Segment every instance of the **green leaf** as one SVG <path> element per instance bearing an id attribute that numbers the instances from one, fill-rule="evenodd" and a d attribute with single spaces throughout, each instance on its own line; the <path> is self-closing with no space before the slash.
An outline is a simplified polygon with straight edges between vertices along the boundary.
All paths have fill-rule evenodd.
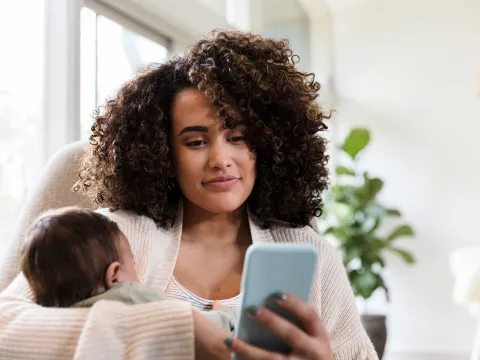
<path id="1" fill-rule="evenodd" d="M 325 228 L 324 235 L 326 235 L 332 233 L 335 231 L 335 228 L 331 226 L 329 227 L 326 229 Z"/>
<path id="2" fill-rule="evenodd" d="M 372 198 L 383 188 L 383 184 L 384 184 L 382 180 L 378 178 L 374 178 L 369 181 L 369 185 L 370 193 Z"/>
<path id="3" fill-rule="evenodd" d="M 389 290 L 386 286 L 382 277 L 381 282 L 381 286 L 380 284 L 379 288 L 383 288 L 384 289 L 387 301 L 388 302 L 390 302 L 390 297 Z"/>
<path id="4" fill-rule="evenodd" d="M 388 214 L 386 215 L 393 216 L 401 216 L 401 212 L 399 210 L 393 209 L 387 209 L 386 213 Z"/>
<path id="5" fill-rule="evenodd" d="M 358 213 L 360 214 L 357 214 L 357 219 L 359 218 L 361 219 L 360 223 L 361 227 L 360 227 L 362 232 L 365 233 L 370 233 L 370 229 L 371 229 L 375 226 L 376 222 L 376 218 L 369 217 L 362 213 Z"/>
<path id="6" fill-rule="evenodd" d="M 396 238 L 403 236 L 410 236 L 414 235 L 414 232 L 412 228 L 408 225 L 406 225 L 405 224 L 397 227 L 393 230 L 387 238 L 390 242 Z"/>
<path id="7" fill-rule="evenodd" d="M 407 250 L 394 247 L 390 247 L 389 250 L 395 253 L 400 256 L 403 260 L 409 264 L 414 264 L 415 262 L 415 260 L 412 254 L 409 252 Z"/>
<path id="8" fill-rule="evenodd" d="M 354 171 L 343 166 L 337 166 L 336 169 L 336 174 L 339 175 L 347 175 L 354 176 L 357 174 Z"/>
<path id="9" fill-rule="evenodd" d="M 370 245 L 373 251 L 377 253 L 380 250 L 384 249 L 386 246 L 386 244 L 384 240 L 379 238 L 375 238 L 371 241 Z"/>
<path id="10" fill-rule="evenodd" d="M 384 207 L 377 203 L 370 203 L 366 205 L 364 209 L 365 213 L 370 217 L 373 217 L 378 218 L 382 217 L 386 214 L 386 210 Z"/>
<path id="11" fill-rule="evenodd" d="M 343 260 L 344 266 L 346 266 L 354 259 L 358 257 L 359 257 L 359 249 L 354 247 L 350 247 L 346 249 L 343 255 Z"/>
<path id="12" fill-rule="evenodd" d="M 381 219 L 379 218 L 377 218 L 375 222 L 375 225 L 370 229 L 369 233 L 372 234 L 377 230 L 381 223 Z"/>
<path id="13" fill-rule="evenodd" d="M 368 270 L 362 271 L 354 270 L 350 275 L 352 286 L 356 295 L 360 296 L 366 299 L 370 298 L 374 291 L 378 288 L 383 286 L 383 280 L 380 275 Z"/>
<path id="14" fill-rule="evenodd" d="M 383 268 L 386 266 L 385 262 L 381 256 L 376 256 L 375 258 L 377 263 Z"/>
<path id="15" fill-rule="evenodd" d="M 363 128 L 355 128 L 354 130 L 353 128 L 343 144 L 342 149 L 354 160 L 359 152 L 365 148 L 368 144 L 370 139 L 370 135 L 368 130 Z"/>
<path id="16" fill-rule="evenodd" d="M 368 202 L 372 200 L 383 187 L 383 183 L 384 184 L 382 180 L 378 178 L 373 178 L 367 180 L 364 186 L 365 190 L 364 197 L 364 202 Z"/>
<path id="17" fill-rule="evenodd" d="M 368 271 L 358 276 L 357 280 L 360 286 L 365 287 L 373 287 L 375 284 L 377 279 L 376 278 L 372 272 Z"/>

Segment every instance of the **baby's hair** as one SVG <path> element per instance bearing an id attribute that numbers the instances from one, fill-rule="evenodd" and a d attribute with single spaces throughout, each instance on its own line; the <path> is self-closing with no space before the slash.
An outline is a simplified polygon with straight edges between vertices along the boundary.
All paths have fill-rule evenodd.
<path id="1" fill-rule="evenodd" d="M 69 307 L 78 302 L 97 294 L 99 288 L 105 284 L 105 273 L 110 263 L 120 260 L 119 241 L 123 235 L 117 224 L 103 215 L 87 209 L 70 207 L 46 212 L 33 223 L 27 234 L 21 260 L 21 270 L 24 274 L 36 297 L 37 304 L 49 307 Z"/>

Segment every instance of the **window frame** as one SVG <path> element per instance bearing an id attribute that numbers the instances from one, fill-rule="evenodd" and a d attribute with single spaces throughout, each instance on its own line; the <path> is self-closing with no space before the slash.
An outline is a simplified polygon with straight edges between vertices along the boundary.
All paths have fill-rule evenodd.
<path id="1" fill-rule="evenodd" d="M 169 53 L 172 51 L 172 39 L 147 25 L 124 13 L 119 11 L 108 5 L 94 0 L 85 0 L 85 1 L 83 6 L 88 8 L 95 12 L 97 16 L 103 16 L 116 23 L 166 48 Z"/>
<path id="2" fill-rule="evenodd" d="M 89 8 L 99 16 L 103 16 L 136 33 L 167 48 L 168 55 L 175 51 L 185 43 L 185 37 L 179 32 L 171 33 L 176 37 L 168 37 L 151 24 L 161 23 L 161 19 L 154 20 L 145 16 L 145 21 L 141 21 L 139 16 L 128 2 L 118 2 L 122 7 L 112 6 L 118 3 L 109 4 L 107 0 L 45 0 L 45 34 L 43 112 L 45 147 L 41 158 L 43 164 L 60 149 L 69 143 L 81 140 L 81 125 L 80 121 L 81 107 L 81 87 L 80 74 L 81 68 L 80 57 L 81 28 L 80 16 L 82 7 Z"/>
<path id="3" fill-rule="evenodd" d="M 81 89 L 80 98 L 80 112 L 81 116 L 78 140 L 85 139 L 86 124 L 81 121 L 87 120 L 87 111 L 89 116 L 105 102 L 98 99 L 99 87 L 99 58 L 100 54 L 99 49 L 99 33 L 100 19 L 106 19 L 116 24 L 126 30 L 155 44 L 160 46 L 166 50 L 168 59 L 172 53 L 172 45 L 173 41 L 168 37 L 153 29 L 146 24 L 141 23 L 131 16 L 126 15 L 106 4 L 93 0 L 86 0 L 80 10 L 82 17 L 82 10 L 88 10 L 91 14 L 92 28 L 88 30 L 90 40 L 88 41 L 91 54 L 87 55 L 88 59 L 84 59 L 84 55 L 81 48 L 80 57 L 80 73 L 83 69 L 83 65 L 82 61 L 87 60 L 90 64 L 94 64 L 92 69 L 95 73 L 85 74 L 81 75 L 92 77 L 92 81 L 89 86 L 95 86 L 95 96 L 94 101 L 82 98 L 83 94 L 82 84 L 85 78 L 81 78 L 80 85 Z M 83 22 L 81 17 L 80 26 L 82 31 Z"/>

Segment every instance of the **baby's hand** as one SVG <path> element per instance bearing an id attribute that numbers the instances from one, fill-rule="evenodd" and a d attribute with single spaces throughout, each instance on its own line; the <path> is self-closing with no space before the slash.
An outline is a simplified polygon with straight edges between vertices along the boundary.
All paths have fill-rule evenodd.
<path id="1" fill-rule="evenodd" d="M 212 311 L 217 311 L 219 316 L 220 315 L 224 322 L 223 326 L 226 330 L 230 330 L 231 333 L 234 334 L 234 318 L 231 312 L 229 312 L 227 307 L 221 304 L 219 300 L 215 300 L 212 305 Z"/>

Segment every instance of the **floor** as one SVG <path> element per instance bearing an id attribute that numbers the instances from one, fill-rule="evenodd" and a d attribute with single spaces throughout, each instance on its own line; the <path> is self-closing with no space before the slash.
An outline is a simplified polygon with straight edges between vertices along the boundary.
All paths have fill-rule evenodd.
<path id="1" fill-rule="evenodd" d="M 406 354 L 397 353 L 393 354 L 385 354 L 382 360 L 469 360 L 469 354 L 462 355 L 460 354 Z"/>

